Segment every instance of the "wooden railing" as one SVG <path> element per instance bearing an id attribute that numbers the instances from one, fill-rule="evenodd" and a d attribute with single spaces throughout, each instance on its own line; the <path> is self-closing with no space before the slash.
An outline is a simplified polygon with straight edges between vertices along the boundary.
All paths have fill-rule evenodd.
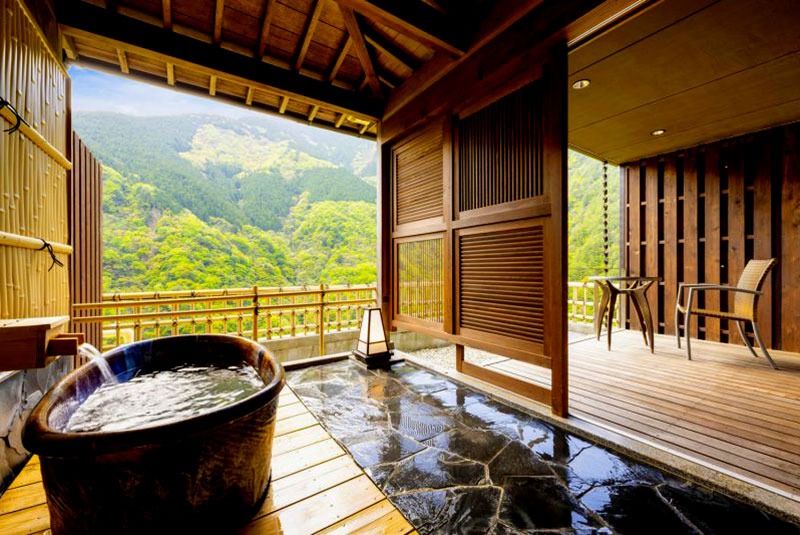
<path id="1" fill-rule="evenodd" d="M 599 305 L 598 301 L 599 297 L 593 282 L 585 281 L 570 281 L 568 284 L 568 321 L 576 323 L 593 323 L 595 307 Z M 616 315 L 613 323 L 616 328 L 620 325 L 621 311 L 622 307 L 617 306 L 615 313 Z"/>
<path id="2" fill-rule="evenodd" d="M 172 335 L 203 333 L 231 333 L 257 340 L 268 340 L 318 334 L 320 350 L 324 354 L 325 333 L 359 329 L 363 309 L 376 305 L 376 285 L 322 286 L 316 287 L 250 288 L 104 294 L 101 302 L 73 304 L 76 315 L 72 321 L 77 325 L 100 324 L 103 334 L 102 351 L 107 350 L 122 344 Z M 568 321 L 578 323 L 592 323 L 596 303 L 594 285 L 590 282 L 568 282 Z M 614 323 L 619 326 L 619 313 Z"/>
<path id="3" fill-rule="evenodd" d="M 376 304 L 376 285 L 330 286 L 322 285 L 318 287 L 250 288 L 104 294 L 102 302 L 74 304 L 74 311 L 89 315 L 75 316 L 72 321 L 77 324 L 101 324 L 103 332 L 102 351 L 127 343 L 172 335 L 202 333 L 225 333 L 236 334 L 256 340 L 267 340 L 313 334 L 319 335 L 320 354 L 324 354 L 324 333 L 358 329 L 363 310 Z"/>

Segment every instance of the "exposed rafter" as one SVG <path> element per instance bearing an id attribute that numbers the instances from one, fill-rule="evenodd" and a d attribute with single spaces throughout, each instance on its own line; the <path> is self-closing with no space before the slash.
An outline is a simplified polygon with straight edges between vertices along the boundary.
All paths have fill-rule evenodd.
<path id="1" fill-rule="evenodd" d="M 274 0 L 266 0 L 262 19 L 261 28 L 257 52 L 257 57 L 262 58 L 265 54 L 266 48 L 268 40 L 274 8 Z"/>
<path id="2" fill-rule="evenodd" d="M 116 51 L 120 67 L 120 71 L 125 74 L 129 74 L 129 67 L 126 52 L 123 50 L 118 48 Z"/>
<path id="3" fill-rule="evenodd" d="M 460 56 L 466 51 L 468 43 L 463 42 L 465 37 L 458 26 L 436 9 L 418 0 L 404 0 L 400 1 L 386 0 L 337 0 L 341 7 L 346 7 L 358 12 L 372 21 L 384 24 L 433 48 L 444 51 L 455 56 Z"/>
<path id="4" fill-rule="evenodd" d="M 210 76 L 209 85 L 209 95 L 211 96 L 215 96 L 216 92 L 217 80 L 217 76 L 213 75 Z"/>
<path id="5" fill-rule="evenodd" d="M 172 11 L 171 0 L 162 0 L 162 12 L 163 22 L 164 28 L 168 29 L 172 29 Z"/>
<path id="6" fill-rule="evenodd" d="M 57 4 L 58 18 L 66 34 L 80 39 L 103 40 L 110 49 L 121 48 L 131 54 L 142 55 L 164 63 L 171 62 L 177 67 L 201 72 L 207 76 L 224 74 L 232 82 L 253 87 L 262 91 L 276 93 L 338 112 L 347 112 L 375 119 L 380 114 L 381 103 L 376 100 L 330 84 L 327 80 L 312 78 L 265 62 L 258 58 L 249 57 L 163 28 L 125 16 L 113 13 L 85 2 L 64 2 Z"/>
<path id="7" fill-rule="evenodd" d="M 373 28 L 363 25 L 362 31 L 365 41 L 380 51 L 394 58 L 408 68 L 413 71 L 419 68 L 421 62 L 407 52 L 402 49 Z"/>
<path id="8" fill-rule="evenodd" d="M 168 85 L 173 86 L 175 85 L 175 67 L 173 63 L 166 63 L 167 81 Z"/>
<path id="9" fill-rule="evenodd" d="M 245 101 L 246 105 L 251 106 L 253 102 L 254 94 L 254 88 L 252 87 L 248 87 Z"/>
<path id="10" fill-rule="evenodd" d="M 289 99 L 288 95 L 287 97 L 285 94 L 282 98 L 280 105 L 278 110 L 280 114 L 285 114 L 288 105 Z"/>
<path id="11" fill-rule="evenodd" d="M 214 19 L 213 40 L 214 44 L 218 45 L 221 43 L 223 22 L 224 12 L 224 0 L 216 0 L 216 3 Z"/>
<path id="12" fill-rule="evenodd" d="M 62 34 L 62 45 L 65 52 L 69 60 L 77 60 L 79 56 L 74 41 L 70 36 Z"/>
<path id="13" fill-rule="evenodd" d="M 348 33 L 345 38 L 343 43 L 337 54 L 336 58 L 332 67 L 328 75 L 328 80 L 332 82 L 335 78 L 345 59 L 352 43 L 352 40 Z"/>
<path id="14" fill-rule="evenodd" d="M 345 115 L 344 113 L 340 113 L 337 118 L 334 125 L 338 130 L 342 125 L 345 119 Z"/>
<path id="15" fill-rule="evenodd" d="M 319 110 L 319 106 L 315 105 L 313 106 L 312 106 L 308 115 L 308 120 L 309 124 L 312 123 L 316 116 Z"/>
<path id="16" fill-rule="evenodd" d="M 299 71 L 305 58 L 307 52 L 324 6 L 326 0 L 316 0 L 313 8 L 307 22 L 300 48 L 298 52 L 294 66 L 295 70 Z"/>
<path id="17" fill-rule="evenodd" d="M 340 4 L 339 6 L 346 27 L 350 36 L 355 51 L 364 71 L 366 81 L 375 95 L 381 95 L 381 87 L 370 55 L 359 26 L 356 16 L 352 9 Z"/>

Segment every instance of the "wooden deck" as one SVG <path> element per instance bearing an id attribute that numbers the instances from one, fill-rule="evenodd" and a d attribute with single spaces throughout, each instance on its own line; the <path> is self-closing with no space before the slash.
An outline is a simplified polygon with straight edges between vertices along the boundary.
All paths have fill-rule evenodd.
<path id="1" fill-rule="evenodd" d="M 239 532 L 246 534 L 288 534 L 307 535 L 318 533 L 330 534 L 359 533 L 416 534 L 413 528 L 338 444 L 327 433 L 288 387 L 281 394 L 273 456 L 273 478 L 268 496 L 263 506 L 251 522 Z M 49 516 L 42 484 L 38 457 L 33 457 L 0 500 L 0 534 L 45 533 L 49 532 Z"/>
<path id="2" fill-rule="evenodd" d="M 775 371 L 761 358 L 755 359 L 743 346 L 693 341 L 693 361 L 687 361 L 685 351 L 676 347 L 674 337 L 656 335 L 655 355 L 644 346 L 641 333 L 634 331 L 614 332 L 612 350 L 607 352 L 605 339 L 599 342 L 589 339 L 571 344 L 569 355 L 571 416 L 614 430 L 771 490 L 800 502 L 800 355 L 777 351 L 771 352 L 781 370 Z M 486 365 L 491 369 L 539 383 L 547 384 L 550 371 L 514 360 L 505 359 Z"/>

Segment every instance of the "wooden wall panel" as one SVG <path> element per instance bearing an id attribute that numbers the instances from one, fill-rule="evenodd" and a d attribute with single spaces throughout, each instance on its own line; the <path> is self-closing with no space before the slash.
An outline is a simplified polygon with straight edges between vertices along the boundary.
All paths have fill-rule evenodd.
<path id="1" fill-rule="evenodd" d="M 747 260 L 778 257 L 778 266 L 765 283 L 758 311 L 759 323 L 766 342 L 771 347 L 800 352 L 800 227 L 800 170 L 798 144 L 800 122 L 788 126 L 669 154 L 642 162 L 633 162 L 623 166 L 626 196 L 626 273 L 633 275 L 661 276 L 663 280 L 662 305 L 651 297 L 651 309 L 662 333 L 674 334 L 673 315 L 679 282 L 736 284 Z M 692 336 L 741 344 L 736 327 L 712 318 L 703 318 L 697 323 L 693 322 Z M 721 303 L 717 292 L 708 292 L 698 307 L 732 309 L 734 301 L 726 296 Z M 657 232 L 661 246 L 660 253 L 654 258 L 649 247 Z M 635 206 L 642 197 L 642 175 L 645 179 L 645 205 Z M 644 262 L 636 237 L 643 234 Z M 653 200 L 651 182 L 657 183 L 658 198 Z M 628 317 L 628 324 L 633 328 L 639 327 Z"/>
<path id="2" fill-rule="evenodd" d="M 674 316 L 669 309 L 667 303 L 675 303 L 678 283 L 681 278 L 679 271 L 679 242 L 682 238 L 682 233 L 678 226 L 679 216 L 679 202 L 677 166 L 676 158 L 664 161 L 663 174 L 663 248 L 660 253 L 663 257 L 662 284 L 663 308 L 661 317 L 664 325 L 664 332 L 674 332 Z"/>
<path id="3" fill-rule="evenodd" d="M 69 204 L 70 240 L 74 252 L 70 257 L 70 291 L 73 303 L 102 302 L 102 195 L 103 173 L 101 164 L 96 160 L 77 134 L 73 133 L 71 138 L 73 167 L 69 179 L 70 200 Z M 86 341 L 100 348 L 102 343 L 101 324 L 78 324 L 71 329 L 86 333 Z M 73 316 L 100 314 L 100 310 L 82 310 L 72 312 Z"/>
<path id="4" fill-rule="evenodd" d="M 721 202 L 721 194 L 719 164 L 719 145 L 713 145 L 706 148 L 704 164 L 704 197 L 705 213 L 704 254 L 705 277 L 703 282 L 723 282 L 720 276 L 721 254 L 721 216 L 720 212 Z M 716 318 L 703 318 L 705 330 L 705 339 L 716 341 L 720 341 L 720 321 Z M 720 309 L 720 297 L 718 292 L 709 292 L 702 297 L 698 305 L 711 309 Z"/>
<path id="5" fill-rule="evenodd" d="M 781 348 L 800 352 L 800 123 L 785 127 L 782 160 L 782 167 L 781 252 L 781 313 Z"/>
<path id="6" fill-rule="evenodd" d="M 645 274 L 656 276 L 660 275 L 659 270 L 660 253 L 659 240 L 659 220 L 662 215 L 662 206 L 659 194 L 659 166 L 657 162 L 646 161 L 642 163 L 645 168 L 645 210 L 644 225 L 645 229 L 644 236 L 644 252 Z M 651 309 L 654 315 L 655 330 L 660 333 L 659 325 L 662 323 L 656 314 L 659 309 L 659 284 L 652 284 L 647 293 Z"/>
<path id="7" fill-rule="evenodd" d="M 683 262 L 682 266 L 683 276 L 681 282 L 696 283 L 703 279 L 700 267 L 700 229 L 699 222 L 703 214 L 701 207 L 705 199 L 698 195 L 697 151 L 689 151 L 682 160 L 683 207 Z M 697 322 L 693 322 L 691 329 L 691 335 L 697 337 Z M 674 305 L 670 300 L 666 304 L 666 312 L 669 313 Z M 685 300 L 685 295 L 680 297 Z"/>
<path id="8" fill-rule="evenodd" d="M 772 177 L 775 160 L 771 155 L 780 144 L 773 143 L 774 132 L 767 135 L 769 142 L 756 144 L 753 150 L 754 165 L 753 192 L 753 257 L 758 258 L 768 258 L 777 253 L 773 251 L 773 220 L 781 218 L 775 218 L 773 212 L 773 188 L 780 196 L 780 185 L 778 181 L 773 182 Z M 765 294 L 760 298 L 757 313 L 759 322 L 769 328 L 762 328 L 761 333 L 765 342 L 769 347 L 773 347 L 774 341 L 773 336 L 779 326 L 774 324 L 772 310 L 775 292 L 779 289 L 775 283 L 777 279 L 773 271 L 768 277 L 764 284 Z M 779 264 L 778 271 L 782 268 Z"/>

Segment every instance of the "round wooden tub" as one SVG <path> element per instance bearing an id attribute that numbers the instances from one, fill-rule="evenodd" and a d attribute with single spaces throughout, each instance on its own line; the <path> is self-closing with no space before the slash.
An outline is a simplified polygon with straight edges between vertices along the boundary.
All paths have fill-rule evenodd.
<path id="1" fill-rule="evenodd" d="M 183 364 L 227 366 L 247 362 L 259 372 L 266 385 L 263 390 L 243 400 L 206 414 L 163 425 L 118 432 L 67 433 L 62 431 L 78 406 L 102 384 L 102 375 L 96 364 L 90 362 L 64 378 L 45 395 L 26 422 L 23 439 L 25 447 L 39 456 L 54 534 L 89 533 L 112 533 L 211 532 L 224 532 L 247 521 L 264 499 L 269 485 L 271 454 L 279 392 L 285 383 L 282 366 L 259 344 L 237 337 L 221 335 L 191 335 L 171 337 L 136 343 L 110 351 L 104 356 L 120 381 L 127 381 L 140 370 L 145 372 L 172 368 Z"/>

